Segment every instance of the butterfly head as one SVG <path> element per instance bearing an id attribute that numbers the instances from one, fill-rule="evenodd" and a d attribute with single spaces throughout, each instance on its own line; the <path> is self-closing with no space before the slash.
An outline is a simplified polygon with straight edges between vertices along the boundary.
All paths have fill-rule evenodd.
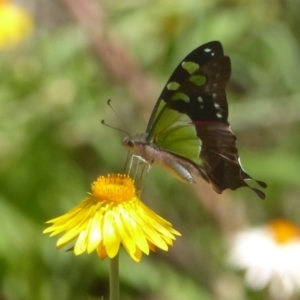
<path id="1" fill-rule="evenodd" d="M 147 143 L 147 138 L 148 134 L 146 133 L 142 133 L 144 134 L 139 134 L 134 137 L 128 136 L 125 137 L 122 142 L 122 145 L 128 149 L 128 150 L 134 154 L 139 156 L 143 156 L 143 150 L 141 149 L 144 149 L 148 142 Z"/>
<path id="2" fill-rule="evenodd" d="M 147 138 L 148 134 L 146 133 L 142 133 L 144 134 L 139 134 L 134 137 L 134 138 L 130 136 L 127 136 L 123 139 L 122 144 L 124 146 L 130 150 L 133 150 L 136 146 L 138 144 L 146 144 L 147 142 Z"/>
<path id="3" fill-rule="evenodd" d="M 122 144 L 123 146 L 129 149 L 129 150 L 134 149 L 135 145 L 135 140 L 129 136 L 127 136 L 123 139 Z"/>

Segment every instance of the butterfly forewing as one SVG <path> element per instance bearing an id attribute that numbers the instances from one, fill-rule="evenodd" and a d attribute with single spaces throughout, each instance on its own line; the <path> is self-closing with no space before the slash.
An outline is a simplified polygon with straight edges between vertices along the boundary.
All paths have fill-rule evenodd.
<path id="1" fill-rule="evenodd" d="M 171 76 L 163 90 L 150 118 L 146 131 L 150 133 L 149 139 L 155 134 L 156 128 L 156 124 L 160 119 L 162 109 L 166 110 L 166 107 L 175 110 L 179 113 L 187 114 L 192 121 L 203 120 L 213 121 L 211 120 L 227 121 L 228 110 L 225 91 L 225 87 L 230 77 L 230 61 L 229 57 L 223 55 L 222 45 L 218 42 L 211 42 L 201 46 L 189 54 L 177 67 Z"/>
<path id="2" fill-rule="evenodd" d="M 251 178 L 241 167 L 235 141 L 236 137 L 232 132 L 227 121 L 228 115 L 228 108 L 225 90 L 226 85 L 230 77 L 231 69 L 230 58 L 224 55 L 221 43 L 214 41 L 201 46 L 189 54 L 177 67 L 166 84 L 155 106 L 146 130 L 148 143 L 153 144 L 159 149 L 173 153 L 195 164 L 203 178 L 212 183 L 215 190 L 220 193 L 227 188 L 234 189 L 249 185 L 244 181 Z M 264 193 L 256 189 L 252 188 L 260 197 L 264 199 Z M 263 187 L 267 186 L 264 183 L 257 181 Z"/>

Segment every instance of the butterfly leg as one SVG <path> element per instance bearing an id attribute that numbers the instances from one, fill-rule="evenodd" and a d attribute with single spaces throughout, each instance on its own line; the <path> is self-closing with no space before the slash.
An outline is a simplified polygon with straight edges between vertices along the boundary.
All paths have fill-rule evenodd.
<path id="1" fill-rule="evenodd" d="M 146 165 L 143 163 L 143 167 L 140 175 L 140 180 L 142 180 L 144 173 Z M 148 173 L 148 170 L 147 171 Z"/>
<path id="2" fill-rule="evenodd" d="M 155 161 L 151 161 L 151 163 L 148 163 L 147 173 L 149 173 L 151 169 L 154 162 Z"/>
<path id="3" fill-rule="evenodd" d="M 130 162 L 129 171 L 130 172 L 133 165 L 134 165 L 134 176 L 135 178 L 138 172 L 138 166 L 141 164 L 145 164 L 146 162 L 147 161 L 140 156 L 134 155 L 132 155 L 131 158 Z M 133 163 L 133 162 L 136 158 L 138 161 L 137 163 Z M 143 174 L 143 171 L 142 172 Z"/>
<path id="4" fill-rule="evenodd" d="M 132 155 L 132 158 L 136 159 L 144 163 L 148 163 L 147 162 L 143 157 L 136 155 Z"/>
<path id="5" fill-rule="evenodd" d="M 146 172 L 149 173 L 151 169 L 154 162 L 153 160 L 151 163 L 150 163 L 144 160 L 142 161 L 143 165 L 144 165 L 142 170 L 141 173 L 140 179 L 142 179 L 146 166 L 146 164 L 148 165 L 147 170 Z"/>

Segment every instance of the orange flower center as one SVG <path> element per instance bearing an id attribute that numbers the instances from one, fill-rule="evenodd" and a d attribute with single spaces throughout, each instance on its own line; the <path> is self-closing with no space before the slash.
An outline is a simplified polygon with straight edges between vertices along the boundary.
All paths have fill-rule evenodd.
<path id="1" fill-rule="evenodd" d="M 106 177 L 100 175 L 97 180 L 92 184 L 92 195 L 100 201 L 108 201 L 117 202 L 128 201 L 132 199 L 136 195 L 136 191 L 133 179 L 132 179 L 126 175 L 117 174 L 113 174 Z"/>
<path id="2" fill-rule="evenodd" d="M 300 238 L 300 229 L 294 224 L 286 220 L 282 219 L 276 219 L 269 224 L 270 228 L 272 231 L 275 239 L 278 244 L 284 244 Z"/>

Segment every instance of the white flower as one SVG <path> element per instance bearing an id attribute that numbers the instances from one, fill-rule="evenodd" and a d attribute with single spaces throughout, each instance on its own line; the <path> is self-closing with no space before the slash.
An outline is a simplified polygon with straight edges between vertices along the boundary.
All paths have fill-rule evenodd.
<path id="1" fill-rule="evenodd" d="M 263 227 L 253 228 L 237 233 L 233 239 L 231 251 L 229 257 L 229 262 L 236 268 L 246 271 L 245 278 L 246 283 L 251 289 L 260 290 L 264 288 L 269 284 L 270 296 L 275 299 L 289 299 L 292 295 L 300 292 L 300 229 L 292 223 L 286 220 L 279 219 L 271 222 Z"/>

